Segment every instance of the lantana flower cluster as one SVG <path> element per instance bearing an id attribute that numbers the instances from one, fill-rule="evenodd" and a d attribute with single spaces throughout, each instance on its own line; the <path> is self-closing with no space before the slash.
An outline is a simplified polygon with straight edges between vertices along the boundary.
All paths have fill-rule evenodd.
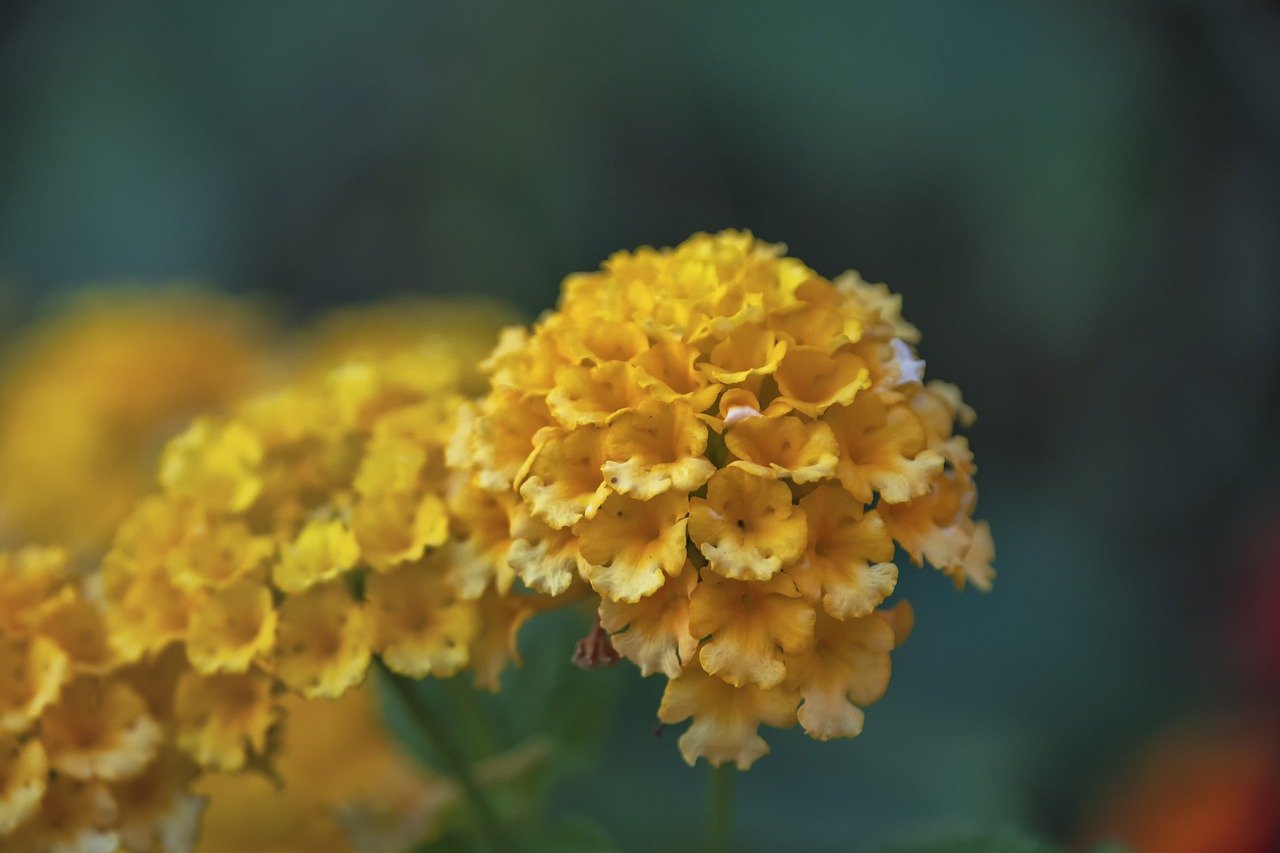
<path id="1" fill-rule="evenodd" d="M 200 418 L 167 445 L 159 465 L 160 492 L 144 500 L 121 526 L 101 571 L 107 620 L 116 652 L 127 661 L 151 661 L 177 647 L 183 656 L 173 695 L 177 745 L 204 769 L 233 771 L 267 762 L 280 715 L 279 694 L 289 692 L 308 699 L 334 699 L 361 685 L 375 655 L 393 672 L 413 677 L 448 677 L 470 668 L 479 684 L 491 688 L 510 657 L 515 632 L 534 607 L 530 597 L 507 596 L 514 575 L 490 560 L 485 532 L 453 511 L 473 499 L 444 468 L 444 450 L 461 400 L 453 390 L 460 373 L 445 350 L 426 344 L 371 362 L 355 362 L 241 404 L 226 419 Z"/>
<path id="2" fill-rule="evenodd" d="M 172 705 L 159 687 L 165 683 L 164 665 L 123 665 L 110 643 L 101 606 L 92 589 L 70 569 L 68 551 L 53 548 L 31 547 L 0 553 L 0 844 L 15 850 L 189 850 L 196 838 L 203 801 L 189 790 L 197 772 L 195 764 L 173 747 L 166 733 L 172 721 Z"/>
<path id="3" fill-rule="evenodd" d="M 0 355 L 0 543 L 55 542 L 78 553 L 96 553 L 109 543 L 118 523 L 152 486 L 155 456 L 165 440 L 198 413 L 219 410 L 263 382 L 271 371 L 268 343 L 270 323 L 249 303 L 183 285 L 151 290 L 113 286 L 72 298 L 49 317 L 6 339 Z"/>
<path id="4" fill-rule="evenodd" d="M 554 597 L 592 591 L 613 646 L 642 670 L 669 678 L 658 716 L 667 724 L 692 719 L 679 744 L 686 761 L 731 762 L 744 769 L 769 750 L 757 728 L 799 724 L 817 740 L 860 734 L 864 707 L 884 694 L 890 675 L 889 653 L 911 630 L 909 604 L 885 605 L 898 583 L 897 547 L 918 565 L 927 561 L 962 586 L 990 587 L 993 548 L 988 526 L 972 518 L 976 497 L 972 455 L 954 428 L 973 419 L 954 386 L 924 380 L 916 329 L 901 318 L 899 297 L 850 273 L 831 281 L 748 233 L 698 234 L 675 249 L 617 253 L 599 271 L 566 278 L 559 306 L 531 329 L 508 328 L 486 364 L 492 383 L 487 396 L 464 411 L 448 459 L 488 496 L 483 525 L 494 529 L 493 555 L 530 588 Z M 498 507 L 506 513 L 510 537 L 498 542 Z"/>

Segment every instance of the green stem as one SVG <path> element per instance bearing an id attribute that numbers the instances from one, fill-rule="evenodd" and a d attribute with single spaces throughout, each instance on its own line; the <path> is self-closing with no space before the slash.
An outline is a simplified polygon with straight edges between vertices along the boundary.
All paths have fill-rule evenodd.
<path id="1" fill-rule="evenodd" d="M 512 849 L 505 829 L 488 796 L 477 780 L 470 763 L 436 711 L 405 679 L 389 671 L 379 659 L 377 666 L 385 681 L 409 710 L 421 733 L 425 736 L 463 790 L 480 832 L 491 849 L 501 852 Z"/>
<path id="2" fill-rule="evenodd" d="M 710 811 L 708 850 L 712 853 L 730 853 L 732 846 L 733 810 L 734 790 L 737 770 L 732 764 L 727 763 L 712 769 L 709 801 Z"/>

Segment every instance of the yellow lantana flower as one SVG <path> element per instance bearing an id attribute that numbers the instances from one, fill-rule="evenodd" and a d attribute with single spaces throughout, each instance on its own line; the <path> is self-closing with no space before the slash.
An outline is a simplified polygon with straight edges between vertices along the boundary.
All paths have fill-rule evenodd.
<path id="1" fill-rule="evenodd" d="M 756 731 L 760 722 L 786 726 L 800 718 L 813 737 L 852 736 L 862 729 L 861 708 L 883 693 L 899 610 L 879 610 L 898 586 L 897 545 L 917 562 L 928 561 L 961 584 L 990 587 L 994 549 L 988 526 L 972 519 L 976 495 L 967 443 L 952 432 L 972 419 L 952 387 L 924 380 L 917 330 L 901 318 L 901 297 L 852 273 L 831 281 L 746 232 L 695 235 L 676 248 L 615 253 L 595 272 L 566 277 L 557 309 L 528 329 L 506 330 L 486 363 L 490 392 L 461 414 L 446 461 L 475 487 L 493 492 L 510 519 L 508 565 L 526 586 L 555 597 L 581 595 L 580 575 L 599 598 L 599 621 L 619 652 L 649 672 L 671 679 L 660 715 L 664 721 L 695 720 L 680 742 L 685 759 L 748 765 L 768 750 Z"/>

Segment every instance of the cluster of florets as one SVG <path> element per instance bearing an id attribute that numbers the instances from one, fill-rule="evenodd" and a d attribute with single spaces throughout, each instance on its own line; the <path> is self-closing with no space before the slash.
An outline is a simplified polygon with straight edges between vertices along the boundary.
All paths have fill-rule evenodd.
<path id="1" fill-rule="evenodd" d="M 67 551 L 31 547 L 0 554 L 0 836 L 6 849 L 41 850 L 187 849 L 194 843 L 203 801 L 189 789 L 196 776 L 196 765 L 172 746 L 166 735 L 172 723 L 172 705 L 157 687 L 164 682 L 164 664 L 124 666 L 109 641 L 101 607 L 90 589 L 69 568 Z"/>
<path id="2" fill-rule="evenodd" d="M 472 666 L 482 686 L 492 688 L 531 600 L 500 602 L 474 539 L 445 504 L 466 499 L 440 461 L 459 397 L 481 382 L 476 363 L 510 312 L 485 303 L 406 300 L 335 312 L 314 327 L 264 346 L 263 323 L 244 303 L 181 289 L 155 292 L 109 290 L 79 301 L 10 342 L 0 354 L 0 548 L 0 630 L 0 784 L 0 847 L 37 850 L 186 850 L 235 850 L 272 844 L 319 849 L 409 846 L 435 833 L 455 791 L 398 750 L 378 718 L 371 689 L 355 685 L 373 653 L 402 673 L 446 675 Z M 162 434 L 204 410 L 224 413 L 198 420 L 160 455 Z M 245 394 L 268 377 L 294 377 L 274 393 Z M 60 541 L 71 549 L 16 546 L 31 539 Z M 144 501 L 160 460 L 163 490 Z M 118 527 L 113 552 L 99 559 Z"/>
<path id="3" fill-rule="evenodd" d="M 508 597 L 512 574 L 489 559 L 487 533 L 477 521 L 463 522 L 450 506 L 466 506 L 475 499 L 444 468 L 444 452 L 460 401 L 453 389 L 459 374 L 447 352 L 427 344 L 372 362 L 354 362 L 238 406 L 227 419 L 200 419 L 166 446 L 160 465 L 161 492 L 145 500 L 121 526 L 101 572 L 108 625 L 117 653 L 126 660 L 154 660 L 178 648 L 182 665 L 173 693 L 176 744 L 204 768 L 234 771 L 267 759 L 280 713 L 278 694 L 289 691 L 307 699 L 334 699 L 361 684 L 375 655 L 393 672 L 413 677 L 448 677 L 470 668 L 481 686 L 493 687 L 511 652 L 514 632 L 534 608 L 530 598 Z"/>
<path id="4" fill-rule="evenodd" d="M 268 374 L 267 323 L 243 302 L 188 288 L 154 290 L 110 288 L 79 297 L 46 320 L 5 340 L 0 355 L 0 543 L 55 542 L 81 553 L 98 551 L 109 542 L 119 521 L 149 489 L 154 475 L 154 455 L 164 438 L 201 412 L 218 410 L 247 392 Z"/>
<path id="5" fill-rule="evenodd" d="M 900 317 L 900 298 L 849 273 L 832 282 L 744 232 L 695 236 L 675 249 L 616 253 L 598 272 L 566 278 L 559 307 L 531 329 L 507 329 L 486 365 L 492 379 L 489 394 L 464 412 L 448 460 L 489 497 L 485 524 L 498 531 L 504 510 L 511 536 L 491 551 L 531 589 L 557 597 L 588 585 L 599 599 L 599 619 L 618 651 L 649 673 L 670 678 L 659 713 L 663 722 L 694 721 L 679 743 L 684 757 L 747 767 L 767 750 L 757 726 L 799 724 L 815 739 L 854 736 L 863 728 L 863 707 L 881 697 L 889 680 L 889 653 L 911 629 L 909 605 L 884 606 L 896 587 L 895 542 L 918 564 L 927 561 L 961 584 L 989 587 L 993 549 L 987 525 L 972 519 L 976 495 L 968 443 L 952 431 L 973 417 L 952 386 L 923 382 L 923 364 L 913 348 L 919 334 Z"/>

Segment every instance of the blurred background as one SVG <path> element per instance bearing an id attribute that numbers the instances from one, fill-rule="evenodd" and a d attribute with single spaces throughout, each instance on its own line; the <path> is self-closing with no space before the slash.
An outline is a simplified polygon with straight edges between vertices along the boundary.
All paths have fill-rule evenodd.
<path id="1" fill-rule="evenodd" d="M 960 829 L 1014 826 L 1067 845 L 1122 836 L 1143 850 L 1203 836 L 1215 850 L 1272 850 L 1280 819 L 1280 454 L 1274 447 L 1280 408 L 1280 4 L 1258 0 L 844 4 L 620 3 L 460 4 L 13 2 L 0 8 L 0 334 L 50 312 L 64 294 L 107 283 L 195 282 L 263 299 L 287 323 L 389 295 L 483 295 L 512 301 L 529 317 L 552 305 L 561 278 L 625 247 L 674 244 L 692 232 L 739 226 L 778 242 L 827 276 L 851 267 L 902 292 L 932 376 L 957 383 L 980 415 L 971 436 L 1001 572 L 993 594 L 955 593 L 940 578 L 908 570 L 900 588 L 917 605 L 917 632 L 895 658 L 895 679 L 858 740 L 819 745 L 794 732 L 769 734 L 775 751 L 741 780 L 739 826 L 747 850 L 873 849 Z M 681 764 L 672 733 L 653 735 L 660 683 L 618 671 L 603 676 L 621 695 L 599 745 L 558 788 L 554 806 L 590 815 L 632 850 L 660 850 L 699 831 L 706 776 Z"/>

